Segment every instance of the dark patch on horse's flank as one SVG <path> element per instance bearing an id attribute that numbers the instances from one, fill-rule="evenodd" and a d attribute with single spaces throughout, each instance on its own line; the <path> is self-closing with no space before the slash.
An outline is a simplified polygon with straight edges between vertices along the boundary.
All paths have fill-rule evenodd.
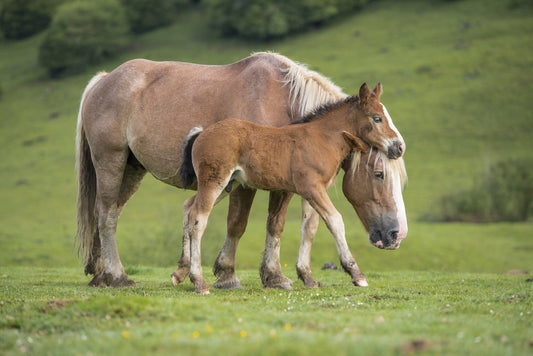
<path id="1" fill-rule="evenodd" d="M 329 112 L 334 109 L 339 107 L 347 103 L 354 103 L 359 100 L 358 96 L 350 96 L 339 100 L 339 101 L 322 105 L 316 108 L 311 112 L 299 120 L 292 122 L 291 125 L 296 124 L 306 123 L 310 122 L 319 117 Z"/>
<path id="2" fill-rule="evenodd" d="M 337 270 L 339 269 L 337 265 L 335 263 L 331 262 L 326 262 L 321 269 L 324 270 Z"/>
<path id="3" fill-rule="evenodd" d="M 183 162 L 180 171 L 180 177 L 183 187 L 184 188 L 188 188 L 193 184 L 196 179 L 196 173 L 195 173 L 192 161 L 192 148 L 195 141 L 201 132 L 200 130 L 198 133 L 194 135 L 189 137 L 184 143 L 183 150 Z"/>
<path id="4" fill-rule="evenodd" d="M 229 193 L 232 191 L 232 188 L 234 180 L 230 180 L 228 184 L 225 189 L 226 192 Z"/>

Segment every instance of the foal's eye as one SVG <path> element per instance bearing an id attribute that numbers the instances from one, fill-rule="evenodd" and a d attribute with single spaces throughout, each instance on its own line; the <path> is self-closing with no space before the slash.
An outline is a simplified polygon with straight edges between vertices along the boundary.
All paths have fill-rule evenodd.
<path id="1" fill-rule="evenodd" d="M 378 123 L 382 122 L 382 117 L 379 115 L 374 115 L 373 118 L 374 122 Z"/>
<path id="2" fill-rule="evenodd" d="M 374 173 L 375 177 L 382 180 L 383 178 L 384 180 L 384 175 L 383 171 L 375 171 Z"/>

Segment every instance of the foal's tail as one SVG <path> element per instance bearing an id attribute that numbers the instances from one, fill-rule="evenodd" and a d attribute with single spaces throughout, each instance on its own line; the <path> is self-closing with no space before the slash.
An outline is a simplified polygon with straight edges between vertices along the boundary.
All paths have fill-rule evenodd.
<path id="1" fill-rule="evenodd" d="M 187 135 L 184 141 L 183 148 L 183 162 L 180 171 L 180 177 L 184 188 L 190 187 L 194 182 L 196 178 L 196 174 L 194 170 L 192 159 L 192 148 L 194 143 L 196 139 L 200 134 L 203 130 L 203 127 L 199 126 L 192 128 Z"/>
<path id="2" fill-rule="evenodd" d="M 82 111 L 85 100 L 88 93 L 107 73 L 101 72 L 94 76 L 84 90 L 81 100 L 77 122 L 76 145 L 76 163 L 78 190 L 77 193 L 77 231 L 75 241 L 78 246 L 78 254 L 84 262 L 86 274 L 94 274 L 96 267 L 94 264 L 93 251 L 99 251 L 99 247 L 97 218 L 95 212 L 96 188 L 96 174 L 91 157 L 91 151 L 82 122 Z"/>

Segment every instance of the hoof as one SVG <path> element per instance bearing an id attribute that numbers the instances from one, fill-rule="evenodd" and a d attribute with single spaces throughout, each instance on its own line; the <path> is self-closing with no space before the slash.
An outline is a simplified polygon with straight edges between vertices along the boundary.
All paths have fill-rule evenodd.
<path id="1" fill-rule="evenodd" d="M 218 279 L 213 285 L 214 288 L 221 289 L 243 289 L 241 285 L 239 280 L 237 278 L 233 279 Z"/>
<path id="2" fill-rule="evenodd" d="M 364 279 L 360 280 L 352 281 L 355 286 L 362 287 L 368 287 L 369 285 L 366 279 Z"/>
<path id="3" fill-rule="evenodd" d="M 283 276 L 283 278 L 276 279 L 267 281 L 264 285 L 265 288 L 278 289 L 292 290 L 292 286 L 291 285 L 293 282 L 289 279 L 288 278 Z"/>
<path id="4" fill-rule="evenodd" d="M 181 283 L 185 280 L 188 274 L 188 271 L 184 271 L 179 269 L 176 269 L 171 275 L 172 282 L 174 286 L 176 286 Z"/>
<path id="5" fill-rule="evenodd" d="M 305 283 L 305 288 L 318 288 L 323 286 L 321 282 L 318 282 L 314 280 Z"/>
<path id="6" fill-rule="evenodd" d="M 136 283 L 127 276 L 128 275 L 122 274 L 119 278 L 114 278 L 111 274 L 105 273 L 100 275 L 95 275 L 89 284 L 89 286 L 98 287 L 114 287 L 112 288 L 121 287 L 130 287 L 135 286 Z"/>

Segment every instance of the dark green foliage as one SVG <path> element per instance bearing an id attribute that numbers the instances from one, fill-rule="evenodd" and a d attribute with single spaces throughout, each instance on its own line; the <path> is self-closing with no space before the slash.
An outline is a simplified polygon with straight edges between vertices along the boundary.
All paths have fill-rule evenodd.
<path id="1" fill-rule="evenodd" d="M 369 0 L 310 0 L 296 1 L 274 0 L 207 0 L 203 2 L 207 8 L 211 25 L 225 35 L 236 35 L 241 37 L 261 40 L 285 36 L 289 33 L 298 31 L 307 27 L 319 25 L 334 17 L 345 13 L 365 4 Z"/>
<path id="2" fill-rule="evenodd" d="M 51 76 L 59 76 L 80 71 L 88 65 L 96 63 L 103 59 L 112 55 L 127 43 L 127 35 L 129 30 L 123 8 L 117 0 L 99 0 L 95 1 L 84 1 L 67 3 L 59 7 L 39 51 L 39 62 L 47 68 Z"/>
<path id="3" fill-rule="evenodd" d="M 0 29 L 6 38 L 13 39 L 19 39 L 27 37 L 39 32 L 47 27 L 51 20 L 54 9 L 61 0 L 4 0 L 0 5 Z"/>
<path id="4" fill-rule="evenodd" d="M 179 9 L 184 7 L 189 2 L 186 0 L 153 0 L 149 1 L 143 0 L 120 0 L 126 12 L 126 16 L 132 32 L 137 33 L 142 33 L 160 27 L 167 25 L 173 22 Z"/>
<path id="5" fill-rule="evenodd" d="M 440 202 L 438 209 L 440 210 L 435 220 L 446 221 L 485 222 L 508 221 L 527 221 L 533 214 L 533 160 L 511 160 L 491 165 L 483 178 L 478 180 L 470 190 L 443 197 Z"/>

